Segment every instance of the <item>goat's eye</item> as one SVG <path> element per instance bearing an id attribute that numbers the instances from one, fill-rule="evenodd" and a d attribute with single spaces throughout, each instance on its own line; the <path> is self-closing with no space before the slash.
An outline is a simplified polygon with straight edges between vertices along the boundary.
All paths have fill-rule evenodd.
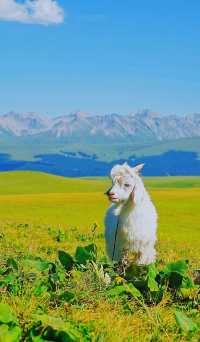
<path id="1" fill-rule="evenodd" d="M 131 185 L 127 183 L 126 183 L 123 185 L 127 188 Z"/>

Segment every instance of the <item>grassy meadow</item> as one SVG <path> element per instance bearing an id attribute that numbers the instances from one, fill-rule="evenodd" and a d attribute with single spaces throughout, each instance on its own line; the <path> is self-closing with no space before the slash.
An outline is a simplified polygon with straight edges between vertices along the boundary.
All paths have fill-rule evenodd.
<path id="1" fill-rule="evenodd" d="M 117 296 L 113 299 L 106 295 L 102 279 L 99 275 L 100 269 L 100 261 L 105 259 L 103 228 L 103 219 L 106 209 L 109 204 L 104 194 L 109 184 L 109 178 L 94 178 L 70 179 L 51 175 L 33 172 L 9 172 L 0 174 L 0 244 L 1 248 L 0 261 L 0 294 L 2 303 L 7 303 L 16 317 L 19 325 L 23 331 L 21 339 L 27 341 L 96 341 L 100 342 L 143 341 L 200 341 L 200 336 L 197 327 L 200 323 L 200 305 L 198 300 L 190 297 L 186 305 L 184 301 L 173 301 L 169 293 L 165 293 L 159 303 L 148 304 L 134 299 Z M 159 218 L 157 251 L 159 267 L 178 260 L 189 260 L 190 274 L 200 266 L 200 177 L 181 177 L 151 178 L 147 177 L 144 180 L 157 209 Z M 70 270 L 71 277 L 69 280 L 69 272 L 64 273 L 58 260 L 58 251 L 63 250 L 74 255 L 77 246 L 84 246 L 95 242 L 98 250 L 97 264 L 87 265 L 88 269 L 84 271 L 79 268 Z M 68 336 L 68 339 L 44 337 L 35 337 L 34 333 L 28 333 L 36 319 L 35 317 L 42 314 L 65 322 L 75 329 L 78 337 Z M 52 294 L 46 283 L 41 285 L 42 279 L 48 276 L 45 270 L 38 270 L 34 262 L 43 260 L 56 264 L 58 279 Z M 190 327 L 184 330 L 176 322 L 174 313 L 177 309 L 184 312 L 192 321 L 188 323 Z M 15 339 L 6 340 L 2 337 L 0 324 L 0 341 L 5 342 L 19 341 L 19 337 Z M 73 293 L 73 298 L 61 296 L 63 290 Z M 35 280 L 31 282 L 24 276 L 30 273 L 34 273 Z M 61 322 L 52 323 L 54 331 Z M 10 277 L 5 283 L 5 277 L 8 273 Z M 39 284 L 36 292 L 35 283 Z M 23 274 L 25 280 L 20 280 Z M 44 326 L 49 326 L 45 320 Z"/>

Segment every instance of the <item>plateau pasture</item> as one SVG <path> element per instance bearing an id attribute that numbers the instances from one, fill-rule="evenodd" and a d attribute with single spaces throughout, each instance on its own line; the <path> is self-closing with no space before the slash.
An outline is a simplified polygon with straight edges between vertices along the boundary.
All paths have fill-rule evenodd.
<path id="1" fill-rule="evenodd" d="M 198 341 L 200 325 L 199 304 L 199 289 L 192 286 L 185 287 L 194 276 L 192 272 L 200 267 L 200 177 L 169 177 L 145 178 L 144 180 L 158 211 L 159 219 L 157 248 L 158 252 L 156 268 L 145 270 L 146 277 L 151 275 L 156 283 L 143 293 L 143 299 L 141 299 L 134 282 L 131 283 L 116 273 L 115 267 L 109 264 L 105 257 L 103 227 L 103 219 L 106 208 L 109 204 L 104 194 L 109 184 L 109 178 L 67 178 L 34 172 L 7 172 L 0 174 L 0 292 L 2 306 L 0 312 L 0 341 L 43 341 L 47 340 L 66 341 L 175 341 Z M 182 285 L 164 286 L 160 279 L 165 273 L 169 285 L 171 278 L 170 267 L 175 268 L 174 272 L 180 275 L 183 281 Z M 183 295 L 178 292 L 183 288 L 192 292 Z M 5 318 L 9 316 L 8 309 L 14 316 L 13 321 Z M 111 284 L 106 284 L 106 275 L 111 279 Z M 5 336 L 16 336 L 10 339 L 2 335 L 3 330 Z M 158 298 L 158 287 L 160 292 L 162 296 Z M 6 313 L 2 319 L 1 312 Z M 170 264 L 176 265 L 166 268 Z M 3 305 L 9 305 L 9 309 Z M 180 260 L 180 264 L 175 264 Z"/>

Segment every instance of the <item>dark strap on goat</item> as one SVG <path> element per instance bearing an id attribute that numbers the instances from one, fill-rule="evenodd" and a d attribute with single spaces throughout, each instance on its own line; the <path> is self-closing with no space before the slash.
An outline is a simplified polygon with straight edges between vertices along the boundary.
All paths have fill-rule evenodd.
<path id="1" fill-rule="evenodd" d="M 113 261 L 115 253 L 116 244 L 118 229 L 119 225 L 119 221 L 120 215 L 118 218 L 115 234 L 114 244 L 113 248 L 112 261 Z"/>

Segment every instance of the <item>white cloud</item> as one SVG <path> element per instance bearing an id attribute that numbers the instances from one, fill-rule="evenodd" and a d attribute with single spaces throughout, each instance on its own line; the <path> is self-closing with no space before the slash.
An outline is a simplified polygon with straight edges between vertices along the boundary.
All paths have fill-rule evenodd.
<path id="1" fill-rule="evenodd" d="M 8 21 L 12 21 L 24 23 L 40 24 L 44 25 L 55 24 L 61 24 L 64 20 L 64 11 L 57 1 L 53 0 L 26 0 L 20 3 L 15 0 L 0 0 L 0 20 Z"/>

